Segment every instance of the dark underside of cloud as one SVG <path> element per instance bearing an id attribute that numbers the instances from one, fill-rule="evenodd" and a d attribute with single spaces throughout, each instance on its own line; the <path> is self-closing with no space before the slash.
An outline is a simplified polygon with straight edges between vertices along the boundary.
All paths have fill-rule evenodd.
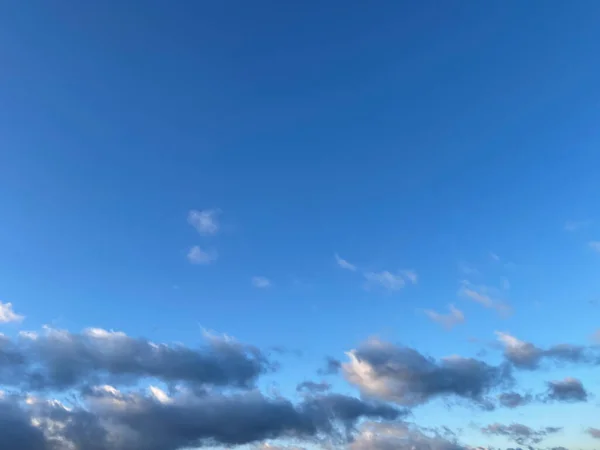
<path id="1" fill-rule="evenodd" d="M 265 352 L 227 337 L 206 334 L 204 344 L 196 348 L 154 342 L 100 329 L 90 329 L 77 333 L 45 328 L 40 333 L 23 332 L 15 339 L 0 336 L 0 450 L 181 450 L 194 447 L 257 444 L 272 440 L 288 440 L 318 445 L 325 443 L 350 450 L 457 450 L 466 449 L 448 429 L 425 429 L 405 422 L 409 409 L 433 400 L 455 398 L 488 411 L 498 404 L 508 408 L 523 406 L 532 401 L 532 396 L 505 390 L 514 385 L 513 372 L 521 366 L 510 359 L 496 366 L 477 359 L 455 356 L 439 359 L 429 357 L 412 348 L 371 339 L 349 353 L 347 363 L 329 357 L 322 374 L 341 373 L 348 382 L 360 390 L 361 398 L 333 393 L 328 382 L 305 381 L 298 384 L 295 400 L 262 393 L 257 389 L 257 380 L 277 369 L 278 365 Z M 505 425 L 493 424 L 483 429 L 484 433 L 504 436 L 520 445 L 533 446 L 559 430 L 551 427 L 535 430 L 519 424 Z M 589 395 L 579 380 L 568 378 L 548 383 L 548 391 L 537 399 L 546 402 L 586 401 Z"/>

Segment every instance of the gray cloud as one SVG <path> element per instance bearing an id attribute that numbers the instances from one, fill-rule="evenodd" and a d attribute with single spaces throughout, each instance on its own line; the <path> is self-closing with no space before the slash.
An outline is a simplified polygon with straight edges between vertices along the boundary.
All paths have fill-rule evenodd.
<path id="1" fill-rule="evenodd" d="M 347 380 L 358 387 L 363 394 L 395 402 L 402 405 L 411 406 L 424 403 L 435 397 L 448 396 L 455 396 L 473 401 L 483 407 L 489 409 L 491 404 L 485 396 L 492 390 L 510 383 L 512 379 L 509 366 L 494 367 L 480 360 L 455 356 L 444 358 L 438 361 L 423 355 L 414 349 L 371 339 L 355 350 L 348 353 L 350 361 L 343 364 L 343 371 Z"/>
<path id="2" fill-rule="evenodd" d="M 328 391 L 332 386 L 328 383 L 323 381 L 321 382 L 305 381 L 298 384 L 296 390 L 299 392 L 309 392 L 316 393 Z"/>
<path id="3" fill-rule="evenodd" d="M 371 422 L 364 424 L 361 428 L 361 432 L 349 446 L 349 450 L 465 450 L 471 447 L 466 447 L 458 443 L 455 437 L 451 435 L 440 433 L 435 430 L 426 430 L 410 424 L 404 423 L 384 424 Z"/>
<path id="4" fill-rule="evenodd" d="M 0 402 L 0 448 L 10 450 L 176 450 L 187 448 L 219 445 L 232 446 L 282 438 L 314 439 L 320 436 L 347 442 L 358 420 L 362 418 L 394 420 L 406 413 L 386 405 L 372 403 L 341 395 L 327 395 L 314 397 L 296 405 L 282 398 L 269 398 L 256 391 L 227 395 L 216 393 L 201 395 L 180 392 L 177 396 L 169 397 L 163 392 L 154 387 L 152 396 L 135 393 L 123 393 L 109 386 L 88 388 L 82 398 L 82 404 L 76 407 L 67 408 L 58 402 L 30 398 L 24 408 Z"/>
<path id="5" fill-rule="evenodd" d="M 557 427 L 546 427 L 536 430 L 522 424 L 516 423 L 506 425 L 495 423 L 481 429 L 482 432 L 489 435 L 495 435 L 504 436 L 520 445 L 528 445 L 537 444 L 544 440 L 549 435 L 559 432 L 563 428 Z"/>
<path id="6" fill-rule="evenodd" d="M 596 359 L 592 357 L 590 348 L 568 344 L 561 344 L 555 345 L 547 349 L 540 348 L 529 342 L 523 341 L 507 333 L 497 332 L 498 338 L 504 349 L 504 355 L 507 360 L 517 368 L 521 369 L 532 370 L 537 369 L 543 361 L 548 361 L 556 363 L 597 363 Z"/>
<path id="7" fill-rule="evenodd" d="M 55 389 L 66 389 L 84 384 L 97 383 L 136 381 L 142 378 L 156 378 L 168 383 L 183 382 L 221 386 L 251 387 L 260 374 L 273 369 L 265 355 L 255 348 L 225 337 L 206 335 L 206 343 L 202 348 L 194 349 L 180 345 L 159 344 L 143 339 L 129 337 L 123 333 L 91 328 L 79 334 L 60 330 L 47 329 L 42 333 L 23 333 L 18 342 L 0 341 L 0 354 L 5 362 L 0 369 L 0 382 L 7 385 L 18 385 L 32 390 Z"/>
<path id="8" fill-rule="evenodd" d="M 594 438 L 599 439 L 600 439 L 600 429 L 596 428 L 591 428 L 591 427 L 586 430 L 588 434 Z"/>
<path id="9" fill-rule="evenodd" d="M 323 375 L 331 375 L 336 374 L 340 371 L 342 362 L 332 357 L 327 357 L 326 360 L 324 367 L 318 370 L 318 374 Z"/>
<path id="10" fill-rule="evenodd" d="M 544 399 L 547 401 L 574 402 L 586 402 L 589 395 L 579 379 L 568 377 L 563 380 L 553 381 L 548 382 L 548 390 Z"/>
<path id="11" fill-rule="evenodd" d="M 520 406 L 524 406 L 532 401 L 532 396 L 528 394 L 524 396 L 516 392 L 506 392 L 499 395 L 498 399 L 501 405 L 508 408 L 516 408 Z"/>

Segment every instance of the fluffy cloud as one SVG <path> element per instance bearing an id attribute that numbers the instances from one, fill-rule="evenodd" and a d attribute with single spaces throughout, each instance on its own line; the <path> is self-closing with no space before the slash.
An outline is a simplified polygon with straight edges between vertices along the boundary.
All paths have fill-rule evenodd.
<path id="1" fill-rule="evenodd" d="M 298 405 L 281 398 L 269 398 L 255 391 L 228 395 L 217 393 L 195 394 L 179 393 L 168 402 L 158 400 L 155 396 L 132 392 L 125 393 L 111 386 L 102 386 L 89 389 L 82 395 L 78 406 L 69 408 L 56 401 L 50 401 L 29 397 L 24 402 L 0 403 L 0 443 L 5 450 L 177 450 L 186 448 L 217 445 L 232 446 L 263 441 L 267 439 L 328 437 L 345 443 L 360 418 L 387 420 L 393 420 L 402 416 L 403 412 L 388 406 L 369 403 L 355 398 L 338 395 L 327 395 L 308 398 Z M 5 425 L 11 428 L 5 431 Z"/>
<path id="2" fill-rule="evenodd" d="M 396 291 L 402 289 L 407 283 L 416 284 L 418 280 L 416 272 L 409 270 L 403 270 L 396 273 L 392 273 L 388 271 L 374 272 L 366 272 L 363 274 L 367 282 L 367 286 L 370 287 L 375 286 L 388 291 Z"/>
<path id="3" fill-rule="evenodd" d="M 465 318 L 463 312 L 461 311 L 452 304 L 449 304 L 449 313 L 445 314 L 440 313 L 433 310 L 425 310 L 424 313 L 433 321 L 441 325 L 447 329 L 451 329 L 455 326 L 459 324 L 464 322 Z"/>
<path id="4" fill-rule="evenodd" d="M 252 285 L 257 288 L 262 289 L 268 288 L 271 286 L 271 282 L 268 278 L 261 276 L 256 276 L 251 279 L 251 281 Z"/>
<path id="5" fill-rule="evenodd" d="M 498 339 L 504 348 L 504 357 L 517 368 L 532 370 L 538 368 L 542 360 L 548 360 L 561 363 L 577 363 L 592 362 L 593 358 L 589 355 L 589 351 L 585 347 L 568 344 L 561 344 L 555 345 L 547 349 L 542 349 L 529 342 L 522 341 L 507 333 L 500 332 L 496 332 Z"/>
<path id="6" fill-rule="evenodd" d="M 585 402 L 588 398 L 588 393 L 579 379 L 568 377 L 562 380 L 548 382 L 548 390 L 544 399 L 548 401 L 571 402 Z"/>
<path id="7" fill-rule="evenodd" d="M 389 424 L 368 422 L 363 425 L 360 433 L 349 446 L 349 450 L 467 450 L 467 447 L 460 445 L 452 435 L 448 436 L 433 430 L 424 430 L 412 425 L 404 423 Z"/>
<path id="8" fill-rule="evenodd" d="M 21 322 L 25 317 L 14 312 L 12 303 L 6 303 L 0 302 L 0 323 Z"/>
<path id="9" fill-rule="evenodd" d="M 501 405 L 511 409 L 526 405 L 532 401 L 532 395 L 522 395 L 516 392 L 506 392 L 499 395 L 498 399 Z"/>
<path id="10" fill-rule="evenodd" d="M 190 263 L 195 264 L 209 264 L 217 259 L 218 256 L 216 252 L 212 251 L 207 251 L 202 249 L 198 246 L 194 246 L 190 248 L 187 254 L 187 258 Z"/>
<path id="11" fill-rule="evenodd" d="M 342 258 L 336 253 L 334 256 L 337 264 L 340 268 L 352 271 L 356 271 L 357 267 L 346 260 Z"/>
<path id="12" fill-rule="evenodd" d="M 434 397 L 447 396 L 455 396 L 472 401 L 486 408 L 491 407 L 486 395 L 492 390 L 508 383 L 512 380 L 509 368 L 504 366 L 495 367 L 479 360 L 457 356 L 450 356 L 437 361 L 423 355 L 409 347 L 398 346 L 375 339 L 371 339 L 357 349 L 348 353 L 349 361 L 342 365 L 345 378 L 360 389 L 363 394 L 395 402 L 402 405 L 411 406 L 425 403 Z"/>
<path id="13" fill-rule="evenodd" d="M 259 375 L 271 369 L 271 365 L 264 354 L 254 347 L 240 343 L 228 337 L 205 334 L 205 346 L 195 349 L 179 345 L 156 343 L 144 339 L 130 337 L 123 333 L 98 329 L 88 329 L 81 333 L 71 333 L 67 331 L 46 328 L 40 333 L 24 332 L 14 343 L 6 338 L 0 341 L 0 356 L 4 363 L 0 369 L 0 384 L 17 385 L 33 390 L 56 389 L 67 389 L 85 384 L 135 381 L 144 378 L 156 378 L 168 383 L 185 382 L 194 385 L 208 384 L 220 386 L 228 385 L 240 387 L 250 387 Z"/>
<path id="14" fill-rule="evenodd" d="M 481 429 L 482 432 L 489 435 L 495 435 L 504 436 L 518 444 L 528 446 L 542 442 L 548 435 L 559 432 L 563 428 L 557 427 L 547 427 L 536 430 L 522 424 L 516 423 L 506 425 L 495 423 Z"/>
<path id="15" fill-rule="evenodd" d="M 189 224 L 195 228 L 201 235 L 215 235 L 220 229 L 218 218 L 221 210 L 215 209 L 208 209 L 206 210 L 193 210 L 189 211 L 187 220 Z"/>

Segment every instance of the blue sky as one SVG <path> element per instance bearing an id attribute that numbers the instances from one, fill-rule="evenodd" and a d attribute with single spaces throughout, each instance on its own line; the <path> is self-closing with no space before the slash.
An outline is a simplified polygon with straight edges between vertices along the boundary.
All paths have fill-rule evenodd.
<path id="1" fill-rule="evenodd" d="M 121 2 L 6 2 L 0 8 L 0 299 L 24 319 L 0 321 L 0 331 L 16 340 L 21 330 L 39 330 L 45 325 L 75 333 L 90 327 L 123 331 L 132 337 L 197 347 L 205 330 L 223 333 L 264 350 L 280 347 L 302 353 L 272 354 L 281 367 L 257 381 L 265 393 L 276 386 L 284 396 L 295 399 L 299 381 L 327 379 L 335 392 L 368 398 L 369 388 L 349 380 L 348 368 L 331 377 L 316 374 L 327 355 L 349 364 L 347 353 L 372 339 L 410 347 L 434 359 L 456 354 L 496 365 L 511 363 L 495 333 L 501 331 L 544 350 L 566 342 L 592 351 L 600 304 L 599 150 L 600 122 L 598 2 L 314 2 L 160 2 Z M 412 420 L 420 426 L 461 428 L 460 445 L 518 447 L 510 438 L 480 432 L 491 423 L 565 427 L 535 446 L 593 449 L 599 444 L 585 429 L 596 427 L 598 383 L 594 364 L 558 362 L 532 370 L 514 369 L 515 391 L 541 393 L 549 381 L 577 377 L 590 393 L 587 402 L 533 402 L 521 408 L 486 411 L 467 403 L 447 408 L 444 394 L 412 407 Z M 389 404 L 406 404 L 379 394 Z"/>

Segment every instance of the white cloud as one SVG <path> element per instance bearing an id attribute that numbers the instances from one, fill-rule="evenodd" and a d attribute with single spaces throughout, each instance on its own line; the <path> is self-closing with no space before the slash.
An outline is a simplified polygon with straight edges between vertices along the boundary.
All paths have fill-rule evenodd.
<path id="1" fill-rule="evenodd" d="M 591 249 L 597 252 L 600 252 L 600 241 L 590 241 L 588 244 Z"/>
<path id="2" fill-rule="evenodd" d="M 344 269 L 352 271 L 356 271 L 357 267 L 346 260 L 342 258 L 336 253 L 334 256 L 335 256 L 336 264 L 337 262 L 338 266 Z"/>
<path id="3" fill-rule="evenodd" d="M 12 303 L 4 303 L 0 302 L 0 323 L 21 322 L 25 317 L 14 312 Z"/>
<path id="4" fill-rule="evenodd" d="M 193 246 L 187 254 L 187 258 L 190 263 L 195 264 L 209 264 L 217 259 L 217 253 L 213 251 L 207 251 L 203 250 L 198 246 Z"/>
<path id="5" fill-rule="evenodd" d="M 217 233 L 219 229 L 218 215 L 220 214 L 220 210 L 216 209 L 210 209 L 206 210 L 191 210 L 188 214 L 188 223 L 194 227 L 200 234 L 207 235 L 213 235 Z"/>
<path id="6" fill-rule="evenodd" d="M 268 278 L 261 276 L 255 276 L 254 278 L 253 276 L 251 282 L 254 287 L 263 289 L 268 288 L 271 286 L 271 282 Z"/>
<path id="7" fill-rule="evenodd" d="M 571 232 L 575 232 L 581 230 L 579 229 L 585 228 L 591 225 L 592 225 L 593 221 L 589 220 L 582 220 L 578 221 L 570 220 L 565 223 L 564 227 L 565 231 Z"/>
<path id="8" fill-rule="evenodd" d="M 363 275 L 367 281 L 369 285 L 377 285 L 387 290 L 392 291 L 400 290 L 404 287 L 406 283 L 405 279 L 402 274 L 393 274 L 388 271 L 384 271 L 380 272 L 368 272 Z"/>
<path id="9" fill-rule="evenodd" d="M 400 272 L 405 278 L 405 279 L 415 285 L 418 281 L 418 277 L 417 273 L 413 270 L 404 270 Z"/>
<path id="10" fill-rule="evenodd" d="M 452 304 L 450 304 L 449 307 L 450 312 L 446 314 L 439 313 L 433 310 L 425 310 L 424 312 L 430 319 L 448 329 L 450 329 L 459 324 L 464 322 L 465 318 L 463 312 L 461 311 Z"/>

